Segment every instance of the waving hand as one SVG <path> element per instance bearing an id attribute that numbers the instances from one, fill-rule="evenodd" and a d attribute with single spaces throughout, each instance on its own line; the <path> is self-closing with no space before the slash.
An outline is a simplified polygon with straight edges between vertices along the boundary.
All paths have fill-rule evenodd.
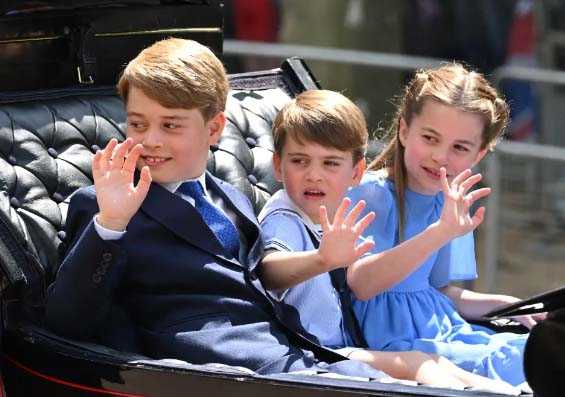
<path id="1" fill-rule="evenodd" d="M 485 208 L 479 207 L 473 215 L 470 214 L 470 209 L 474 202 L 481 198 L 485 197 L 491 192 L 491 188 L 482 188 L 469 192 L 470 189 L 482 179 L 481 174 L 472 174 L 470 169 L 465 170 L 455 177 L 450 184 L 448 181 L 445 168 L 440 168 L 440 174 L 444 196 L 444 204 L 440 219 L 440 223 L 450 235 L 454 237 L 463 235 L 473 230 L 481 224 L 484 218 Z"/>
<path id="2" fill-rule="evenodd" d="M 122 143 L 118 143 L 116 139 L 112 139 L 104 149 L 97 152 L 94 157 L 92 164 L 92 170 L 98 203 L 100 211 L 97 219 L 101 226 L 114 230 L 124 230 L 131 219 L 138 210 L 147 194 L 152 179 L 148 166 L 143 167 L 138 184 L 134 186 L 134 174 L 137 161 L 143 149 L 142 144 L 133 145 L 133 140 L 129 138 Z"/>
<path id="3" fill-rule="evenodd" d="M 368 240 L 358 244 L 357 243 L 366 227 L 375 219 L 375 212 L 370 212 L 358 221 L 357 219 L 365 207 L 365 201 L 359 201 L 348 214 L 346 212 L 351 202 L 349 198 L 345 198 L 340 205 L 337 210 L 332 223 L 328 219 L 327 211 L 324 205 L 320 207 L 320 218 L 323 234 L 319 249 L 319 254 L 325 264 L 329 266 L 329 271 L 334 268 L 347 266 L 359 257 L 373 248 L 374 244 L 372 241 Z"/>

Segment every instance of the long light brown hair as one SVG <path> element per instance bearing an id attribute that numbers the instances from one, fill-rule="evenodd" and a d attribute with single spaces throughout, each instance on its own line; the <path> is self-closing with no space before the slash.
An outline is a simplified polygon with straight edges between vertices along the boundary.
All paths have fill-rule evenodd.
<path id="1" fill-rule="evenodd" d="M 415 116 L 420 115 L 426 101 L 432 100 L 442 104 L 455 107 L 463 111 L 480 115 L 484 121 L 484 127 L 482 133 L 481 149 L 492 149 L 500 138 L 508 122 L 509 112 L 507 104 L 494 87 L 492 87 L 482 74 L 469 70 L 459 63 L 450 63 L 434 69 L 420 70 L 406 86 L 397 107 L 397 111 L 389 132 L 391 139 L 378 157 L 369 164 L 368 170 L 384 170 L 394 182 L 398 210 L 399 228 L 399 239 L 403 240 L 403 235 L 405 211 L 404 199 L 407 179 L 404 157 L 404 148 L 400 141 L 399 135 L 401 119 L 405 122 L 408 127 Z"/>

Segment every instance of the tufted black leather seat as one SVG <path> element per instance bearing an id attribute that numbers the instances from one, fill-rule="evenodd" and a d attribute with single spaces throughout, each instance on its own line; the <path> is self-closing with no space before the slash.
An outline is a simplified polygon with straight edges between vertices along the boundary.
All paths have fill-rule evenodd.
<path id="1" fill-rule="evenodd" d="M 76 189 L 91 184 L 91 162 L 93 154 L 113 137 L 124 138 L 125 114 L 123 104 L 111 87 L 105 90 L 45 92 L 0 97 L 0 167 L 0 263 L 3 269 L 1 288 L 5 291 L 26 291 L 40 304 L 45 287 L 52 279 L 57 269 L 65 239 L 64 227 L 69 197 Z M 302 61 L 294 59 L 284 62 L 280 69 L 230 76 L 231 90 L 227 106 L 227 126 L 218 144 L 212 147 L 209 155 L 208 168 L 213 174 L 233 184 L 247 195 L 258 212 L 270 195 L 280 187 L 273 176 L 271 165 L 272 146 L 271 125 L 278 111 L 290 97 L 305 89 L 316 88 L 316 83 Z"/>

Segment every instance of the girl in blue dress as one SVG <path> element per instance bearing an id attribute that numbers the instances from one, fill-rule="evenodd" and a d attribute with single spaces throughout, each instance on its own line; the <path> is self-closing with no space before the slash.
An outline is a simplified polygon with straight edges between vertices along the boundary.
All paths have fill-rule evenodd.
<path id="1" fill-rule="evenodd" d="M 522 363 L 527 334 L 496 333 L 486 328 L 470 324 L 466 320 L 478 319 L 495 307 L 517 301 L 514 297 L 474 292 L 450 285 L 451 281 L 471 279 L 476 277 L 473 231 L 483 220 L 485 210 L 482 206 L 471 215 L 470 208 L 475 201 L 490 194 L 489 188 L 470 190 L 482 177 L 470 171 L 496 143 L 508 121 L 508 107 L 481 74 L 467 70 L 459 64 L 449 64 L 436 69 L 418 72 L 406 88 L 397 113 L 392 141 L 369 167 L 370 171 L 360 185 L 348 194 L 354 204 L 363 199 L 367 204 L 366 211 L 375 211 L 376 219 L 363 233 L 375 242 L 372 253 L 357 260 L 348 268 L 348 283 L 354 295 L 354 308 L 370 349 L 390 351 L 417 350 L 444 356 L 465 370 L 518 385 L 525 382 Z M 536 323 L 532 316 L 524 316 L 517 319 L 529 328 Z"/>

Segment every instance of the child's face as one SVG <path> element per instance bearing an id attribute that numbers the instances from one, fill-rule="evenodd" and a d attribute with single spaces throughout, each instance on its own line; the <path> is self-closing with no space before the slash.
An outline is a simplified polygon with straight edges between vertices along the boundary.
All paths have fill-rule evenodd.
<path id="1" fill-rule="evenodd" d="M 145 95 L 143 91 L 133 85 L 129 90 L 126 108 L 127 112 L 127 136 L 133 138 L 134 142 L 143 144 L 143 150 L 137 165 L 138 169 L 146 165 L 150 168 L 153 181 L 160 183 L 168 183 L 182 181 L 200 176 L 205 171 L 209 147 L 217 142 L 225 124 L 225 114 L 220 113 L 206 123 L 199 109 L 174 109 L 166 108 Z"/>
<path id="2" fill-rule="evenodd" d="M 419 115 L 414 116 L 409 126 L 401 119 L 400 124 L 399 135 L 401 143 L 405 149 L 404 158 L 407 174 L 407 182 L 409 189 L 422 194 L 432 195 L 441 191 L 440 172 L 441 166 L 446 168 L 448 181 L 464 170 L 473 167 L 486 153 L 487 149 L 481 149 L 482 133 L 484 126 L 484 121 L 479 115 L 463 111 L 455 107 L 428 100 L 424 105 Z"/>
<path id="3" fill-rule="evenodd" d="M 300 144 L 290 137 L 287 138 L 281 155 L 275 154 L 273 160 L 275 175 L 278 180 L 283 182 L 286 191 L 295 204 L 308 215 L 313 222 L 319 223 L 319 206 L 325 205 L 331 220 L 349 187 L 358 184 L 362 176 L 365 164 L 363 160 L 354 165 L 351 152 L 346 152 L 309 142 Z"/>

